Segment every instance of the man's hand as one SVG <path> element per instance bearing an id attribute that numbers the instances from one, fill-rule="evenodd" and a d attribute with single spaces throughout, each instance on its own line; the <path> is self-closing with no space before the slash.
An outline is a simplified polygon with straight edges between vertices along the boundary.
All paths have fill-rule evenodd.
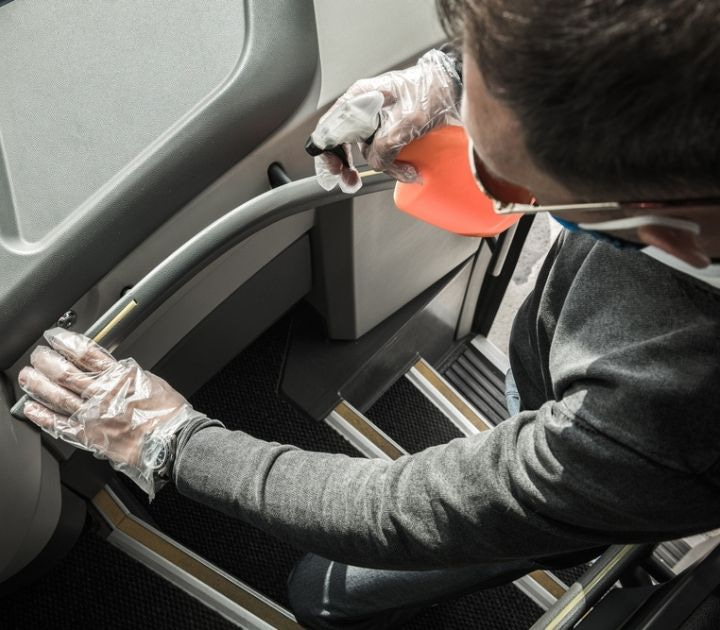
<path id="1" fill-rule="evenodd" d="M 22 368 L 18 379 L 22 389 L 33 399 L 25 405 L 24 412 L 27 418 L 56 437 L 92 452 L 99 457 L 109 459 L 115 468 L 127 474 L 152 496 L 158 481 L 156 473 L 173 454 L 173 437 L 187 422 L 205 417 L 194 411 L 190 404 L 164 380 L 142 369 L 133 359 L 115 360 L 107 351 L 83 335 L 56 328 L 44 333 L 50 347 L 38 346 L 31 355 L 31 367 Z"/>
<path id="2" fill-rule="evenodd" d="M 360 96 L 376 93 L 381 96 L 382 106 L 379 113 L 380 125 L 369 144 L 359 141 L 358 145 L 369 166 L 378 171 L 384 171 L 403 182 L 414 182 L 418 175 L 411 165 L 395 161 L 397 154 L 408 144 L 439 125 L 460 124 L 461 79 L 451 58 L 440 50 L 431 50 L 418 60 L 417 64 L 405 70 L 389 72 L 373 78 L 357 81 L 336 102 L 320 120 L 312 137 L 323 145 L 323 138 L 315 138 L 318 132 L 323 131 L 322 135 L 337 140 L 337 130 L 340 126 L 347 127 L 347 117 L 343 111 L 345 105 Z M 328 189 L 340 182 L 346 192 L 352 192 L 360 187 L 360 180 L 353 166 L 349 142 L 357 141 L 357 137 L 339 138 L 345 149 L 348 169 L 338 157 L 330 153 L 324 153 L 316 158 L 316 170 L 320 183 Z"/>

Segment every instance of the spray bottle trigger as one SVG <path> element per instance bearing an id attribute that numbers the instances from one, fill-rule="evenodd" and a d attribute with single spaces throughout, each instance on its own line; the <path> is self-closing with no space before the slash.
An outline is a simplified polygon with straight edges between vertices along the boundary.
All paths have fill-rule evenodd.
<path id="1" fill-rule="evenodd" d="M 320 155 L 323 153 L 331 153 L 340 159 L 345 168 L 350 168 L 345 151 L 342 146 L 337 146 L 327 147 L 323 149 L 319 147 L 312 141 L 312 137 L 309 137 L 305 145 L 305 150 L 310 156 L 315 157 Z"/>

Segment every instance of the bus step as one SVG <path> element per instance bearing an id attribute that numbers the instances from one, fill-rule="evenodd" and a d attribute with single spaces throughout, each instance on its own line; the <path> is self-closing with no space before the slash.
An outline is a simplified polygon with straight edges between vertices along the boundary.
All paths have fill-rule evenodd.
<path id="1" fill-rule="evenodd" d="M 237 626 L 249 630 L 289 630 L 300 629 L 293 615 L 287 610 L 236 578 L 214 565 L 135 516 L 127 509 L 111 488 L 105 487 L 93 498 L 93 506 L 111 529 L 107 541 Z"/>
<path id="2" fill-rule="evenodd" d="M 509 368 L 507 357 L 485 337 L 477 336 L 444 372 L 445 380 L 483 417 L 494 425 L 500 422 L 507 417 L 504 393 L 505 374 Z"/>
<path id="3" fill-rule="evenodd" d="M 410 452 L 417 452 L 431 446 L 447 442 L 457 437 L 472 436 L 491 429 L 493 425 L 484 414 L 475 409 L 458 391 L 423 359 L 419 359 L 402 380 L 394 384 L 375 404 L 368 412 L 376 426 L 400 443 L 407 446 Z M 558 577 L 548 571 L 537 571 L 517 580 L 514 584 L 543 610 L 547 610 L 568 588 Z"/>
<path id="4" fill-rule="evenodd" d="M 407 454 L 419 452 L 431 446 L 443 443 L 464 435 L 451 423 L 406 379 L 399 379 L 367 412 L 372 417 L 372 421 L 346 401 L 341 402 L 325 421 L 366 456 L 394 460 Z M 550 572 L 538 571 L 516 580 L 513 584 L 538 607 L 520 623 L 531 624 L 565 592 L 566 586 Z"/>
<path id="5" fill-rule="evenodd" d="M 273 325 L 191 397 L 191 403 L 210 417 L 223 421 L 228 428 L 242 430 L 262 439 L 290 444 L 308 450 L 330 452 L 358 456 L 358 451 L 325 425 L 305 415 L 297 407 L 278 395 L 278 380 L 281 373 L 293 315 L 288 315 Z M 160 533 L 233 579 L 246 585 L 279 608 L 287 610 L 289 603 L 286 586 L 288 576 L 303 552 L 261 530 L 184 497 L 169 483 L 151 503 L 132 481 L 120 474 L 121 483 L 145 506 Z M 217 606 L 208 599 L 207 605 L 214 610 Z"/>

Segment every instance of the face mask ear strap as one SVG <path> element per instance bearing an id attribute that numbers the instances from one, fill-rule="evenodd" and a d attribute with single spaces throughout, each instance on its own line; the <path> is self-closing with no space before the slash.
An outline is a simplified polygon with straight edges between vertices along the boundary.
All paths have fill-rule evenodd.
<path id="1" fill-rule="evenodd" d="M 596 224 L 577 224 L 567 220 L 562 219 L 552 214 L 550 216 L 566 229 L 572 232 L 586 234 L 599 241 L 607 243 L 620 250 L 639 250 L 644 249 L 645 245 L 632 242 L 617 238 L 603 232 L 582 226 L 587 225 L 593 226 Z"/>
<path id="2" fill-rule="evenodd" d="M 596 231 L 607 231 L 633 229 L 648 226 L 659 226 L 666 227 L 688 231 L 696 235 L 700 235 L 700 225 L 691 221 L 669 217 L 649 215 L 644 215 L 602 222 L 592 223 L 579 223 L 578 227 L 585 229 Z"/>

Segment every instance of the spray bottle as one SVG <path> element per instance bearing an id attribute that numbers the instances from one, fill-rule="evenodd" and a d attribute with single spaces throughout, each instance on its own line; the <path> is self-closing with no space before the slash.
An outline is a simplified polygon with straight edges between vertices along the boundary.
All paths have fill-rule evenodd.
<path id="1" fill-rule="evenodd" d="M 411 164 L 418 173 L 418 181 L 411 183 L 396 183 L 394 195 L 395 206 L 402 211 L 435 226 L 460 235 L 490 237 L 505 231 L 519 220 L 519 215 L 499 215 L 494 212 L 492 201 L 479 189 L 470 168 L 468 157 L 468 139 L 463 126 L 447 125 L 432 130 L 403 148 L 396 160 Z M 349 166 L 343 143 L 360 142 L 370 143 L 380 125 L 380 111 L 382 107 L 382 94 L 372 92 L 344 102 L 324 126 L 318 127 L 306 144 L 306 152 L 315 156 L 325 152 L 335 154 L 347 168 Z"/>

